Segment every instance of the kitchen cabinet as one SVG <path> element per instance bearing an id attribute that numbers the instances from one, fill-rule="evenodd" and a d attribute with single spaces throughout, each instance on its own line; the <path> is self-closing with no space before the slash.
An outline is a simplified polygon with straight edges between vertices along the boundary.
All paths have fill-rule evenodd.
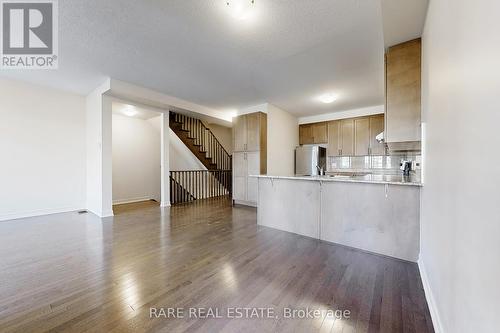
<path id="1" fill-rule="evenodd" d="M 237 152 L 242 151 L 257 151 L 266 150 L 265 148 L 267 137 L 267 115 L 261 112 L 257 112 L 255 113 L 247 114 L 239 116 L 233 118 L 233 151 Z"/>
<path id="2" fill-rule="evenodd" d="M 249 175 L 257 175 L 261 174 L 260 169 L 260 152 L 235 152 L 233 155 L 233 200 L 243 204 L 253 205 L 257 203 L 258 193 L 258 185 L 257 178 L 251 177 Z"/>
<path id="3" fill-rule="evenodd" d="M 314 142 L 313 132 L 312 125 L 308 124 L 306 125 L 300 125 L 299 128 L 299 144 L 303 145 L 304 144 L 313 144 Z"/>
<path id="4" fill-rule="evenodd" d="M 257 224 L 301 235 L 414 262 L 418 259 L 419 250 L 420 206 L 420 186 L 332 181 L 325 181 L 315 178 L 308 180 L 288 178 L 259 177 L 259 199 L 257 213 Z"/>
<path id="5" fill-rule="evenodd" d="M 320 123 L 316 123 L 312 124 L 313 140 L 315 144 L 327 143 L 327 124 L 326 122 L 322 122 Z"/>
<path id="6" fill-rule="evenodd" d="M 421 40 L 417 39 L 388 48 L 386 55 L 386 96 L 385 125 L 385 140 L 390 148 L 392 143 L 401 143 L 406 142 L 410 144 L 421 141 Z"/>
<path id="7" fill-rule="evenodd" d="M 256 113 L 246 114 L 247 124 L 247 146 L 245 151 L 258 151 L 260 148 L 260 132 L 261 118 L 265 114 Z"/>
<path id="8" fill-rule="evenodd" d="M 384 131 L 384 115 L 369 116 L 370 128 L 370 133 L 369 137 L 370 143 L 370 155 L 385 155 L 386 150 L 384 143 L 380 143 L 376 140 L 376 136 Z"/>
<path id="9" fill-rule="evenodd" d="M 247 175 L 260 175 L 260 159 L 259 152 L 251 152 L 246 153 Z M 254 203 L 257 203 L 258 195 L 258 179 L 254 177 L 247 177 L 247 181 L 246 185 L 247 185 L 246 201 Z"/>
<path id="10" fill-rule="evenodd" d="M 245 151 L 247 140 L 247 124 L 246 117 L 242 116 L 238 116 L 240 117 L 234 117 L 233 120 L 233 151 Z"/>
<path id="11" fill-rule="evenodd" d="M 306 124 L 299 126 L 299 144 L 322 144 L 328 142 L 327 123 L 325 121 L 320 123 Z"/>
<path id="12" fill-rule="evenodd" d="M 384 131 L 384 114 L 369 116 L 330 121 L 327 124 L 327 141 L 328 145 L 327 152 L 327 156 L 333 157 L 342 156 L 356 156 L 379 155 L 385 155 L 385 147 L 384 143 L 380 143 L 376 140 L 376 136 Z"/>
<path id="13" fill-rule="evenodd" d="M 370 119 L 367 117 L 358 118 L 354 119 L 355 145 L 354 156 L 365 156 L 370 154 Z"/>
<path id="14" fill-rule="evenodd" d="M 255 206 L 257 202 L 258 189 L 257 180 L 249 175 L 258 175 L 267 173 L 267 115 L 261 112 L 237 116 L 233 120 L 233 143 L 234 147 L 233 158 L 233 202 L 251 206 Z"/>
<path id="15" fill-rule="evenodd" d="M 341 128 L 340 127 L 340 121 L 331 121 L 329 122 L 328 123 L 328 142 L 327 155 L 330 156 L 340 156 L 341 154 L 340 135 Z"/>
<path id="16" fill-rule="evenodd" d="M 247 194 L 246 195 L 247 189 L 247 183 L 248 173 L 247 169 L 248 169 L 247 165 L 245 152 L 235 152 L 232 157 L 233 161 L 233 200 L 237 200 L 242 201 L 246 200 Z"/>
<path id="17" fill-rule="evenodd" d="M 354 119 L 344 119 L 340 121 L 341 133 L 341 145 L 340 152 L 342 156 L 354 156 L 354 137 L 355 139 L 354 130 Z"/>

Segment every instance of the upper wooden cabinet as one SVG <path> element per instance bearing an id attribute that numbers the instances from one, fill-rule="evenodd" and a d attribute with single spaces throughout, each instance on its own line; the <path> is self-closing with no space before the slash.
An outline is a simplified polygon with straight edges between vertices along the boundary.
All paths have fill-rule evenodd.
<path id="1" fill-rule="evenodd" d="M 354 130 L 355 136 L 354 141 L 355 147 L 354 151 L 354 155 L 359 156 L 370 155 L 370 117 L 364 117 L 362 118 L 358 118 L 354 120 Z"/>
<path id="2" fill-rule="evenodd" d="M 240 204 L 255 206 L 257 202 L 257 198 L 258 188 L 257 179 L 249 176 L 267 173 L 267 114 L 260 112 L 243 115 L 233 118 L 233 144 L 234 148 L 233 157 L 233 200 Z"/>
<path id="3" fill-rule="evenodd" d="M 237 152 L 246 150 L 247 140 L 247 118 L 244 116 L 233 117 L 233 151 Z"/>
<path id="4" fill-rule="evenodd" d="M 384 131 L 384 114 L 371 116 L 345 119 L 332 121 L 328 122 L 328 143 L 327 156 L 355 156 L 378 155 L 385 155 L 385 145 L 376 141 L 376 136 Z"/>
<path id="5" fill-rule="evenodd" d="M 388 48 L 386 55 L 386 84 L 385 141 L 389 144 L 395 142 L 399 143 L 404 142 L 412 142 L 421 140 L 421 40 L 417 39 Z"/>
<path id="6" fill-rule="evenodd" d="M 308 124 L 306 125 L 300 125 L 299 128 L 299 144 L 312 144 L 314 143 L 314 139 L 313 134 L 312 125 Z"/>
<path id="7" fill-rule="evenodd" d="M 321 123 L 305 124 L 299 126 L 299 144 L 315 144 L 328 143 L 327 125 L 326 121 Z"/>
<path id="8" fill-rule="evenodd" d="M 329 122 L 328 123 L 328 142 L 327 155 L 330 156 L 341 156 L 341 145 L 340 136 L 341 130 L 340 125 L 340 121 L 331 121 Z"/>
<path id="9" fill-rule="evenodd" d="M 261 119 L 266 115 L 263 113 L 252 113 L 246 115 L 247 125 L 247 145 L 245 151 L 258 151 L 260 148 L 260 135 Z"/>
<path id="10" fill-rule="evenodd" d="M 369 121 L 370 119 L 370 130 L 369 128 L 370 133 L 369 138 L 370 142 L 369 151 L 370 155 L 385 155 L 386 151 L 385 145 L 384 143 L 380 143 L 376 140 L 376 136 L 384 131 L 384 115 L 377 115 L 373 116 L 370 116 Z"/>
<path id="11" fill-rule="evenodd" d="M 312 124 L 313 139 L 315 144 L 323 143 L 327 143 L 328 139 L 327 138 L 327 125 L 326 121 L 321 123 L 316 123 Z"/>
<path id="12" fill-rule="evenodd" d="M 354 126 L 354 119 L 344 119 L 340 121 L 341 132 L 340 141 L 341 145 L 340 152 L 342 156 L 353 156 L 355 147 L 354 142 L 355 137 Z"/>
<path id="13" fill-rule="evenodd" d="M 260 112 L 246 114 L 233 118 L 233 149 L 235 152 L 244 151 L 242 152 L 266 150 L 267 132 L 267 114 Z"/>

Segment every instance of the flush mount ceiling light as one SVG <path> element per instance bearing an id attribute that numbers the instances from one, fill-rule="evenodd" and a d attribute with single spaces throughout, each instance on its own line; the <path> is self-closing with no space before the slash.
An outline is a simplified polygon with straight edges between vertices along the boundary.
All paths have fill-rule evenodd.
<path id="1" fill-rule="evenodd" d="M 255 5 L 255 0 L 227 0 L 226 2 L 226 6 L 228 9 L 231 16 L 239 20 L 244 20 L 249 18 L 252 16 L 254 7 Z"/>
<path id="2" fill-rule="evenodd" d="M 321 95 L 317 98 L 320 102 L 327 104 L 333 103 L 333 102 L 337 100 L 338 97 L 335 94 L 329 93 Z"/>
<path id="3" fill-rule="evenodd" d="M 132 117 L 136 116 L 138 113 L 138 111 L 132 106 L 126 106 L 122 111 L 123 114 L 127 116 Z"/>

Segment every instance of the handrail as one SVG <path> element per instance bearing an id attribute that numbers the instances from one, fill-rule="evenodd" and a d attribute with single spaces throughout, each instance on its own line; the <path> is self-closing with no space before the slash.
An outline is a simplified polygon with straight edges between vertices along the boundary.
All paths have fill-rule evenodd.
<path id="1" fill-rule="evenodd" d="M 230 154 L 226 151 L 224 147 L 219 141 L 217 138 L 210 129 L 205 126 L 201 120 L 199 120 L 201 125 L 202 125 L 204 129 L 209 131 L 210 133 L 214 138 L 218 144 L 222 149 L 228 156 L 231 156 L 231 154 Z"/>
<path id="2" fill-rule="evenodd" d="M 210 129 L 199 119 L 187 116 L 183 114 L 176 113 L 171 111 L 170 114 L 172 120 L 177 123 L 181 124 L 182 129 L 188 132 L 188 137 L 193 139 L 194 144 L 201 147 L 200 151 L 204 152 L 206 157 L 209 158 L 216 169 L 232 169 L 232 160 L 231 156 Z M 211 164 L 206 164 L 207 168 L 212 169 Z"/>

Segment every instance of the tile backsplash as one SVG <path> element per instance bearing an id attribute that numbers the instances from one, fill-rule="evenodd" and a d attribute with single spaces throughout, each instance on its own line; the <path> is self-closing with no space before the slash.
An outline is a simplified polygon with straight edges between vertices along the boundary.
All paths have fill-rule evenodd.
<path id="1" fill-rule="evenodd" d="M 401 160 L 416 161 L 417 165 L 416 173 L 419 173 L 421 168 L 421 153 L 401 153 L 399 154 L 372 156 L 352 156 L 330 157 L 327 158 L 327 171 L 331 172 L 348 170 L 374 172 L 391 172 L 389 173 L 400 172 L 400 164 Z"/>

